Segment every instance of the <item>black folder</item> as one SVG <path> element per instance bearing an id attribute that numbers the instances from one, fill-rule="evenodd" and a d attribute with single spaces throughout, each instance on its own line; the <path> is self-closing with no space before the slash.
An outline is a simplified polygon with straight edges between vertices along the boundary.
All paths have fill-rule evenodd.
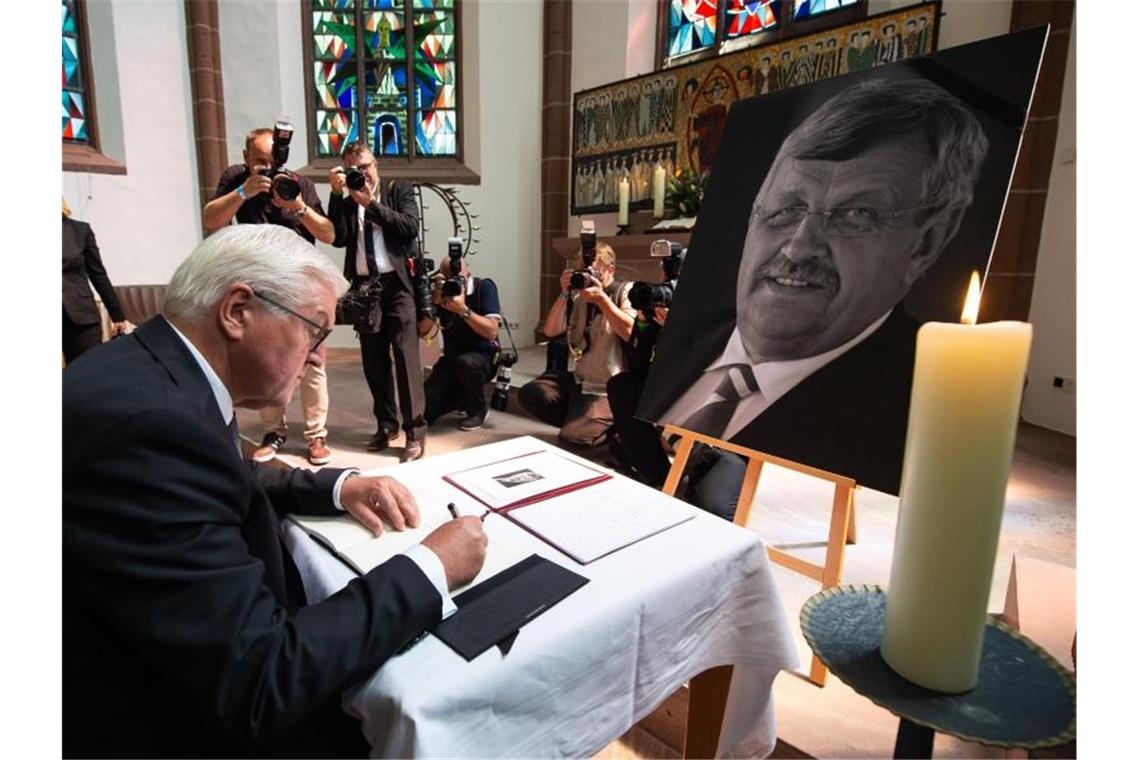
<path id="1" fill-rule="evenodd" d="M 437 626 L 433 633 L 469 662 L 493 645 L 503 642 L 504 655 L 520 628 L 587 583 L 588 579 L 538 555 L 532 555 L 454 598 L 458 611 Z"/>

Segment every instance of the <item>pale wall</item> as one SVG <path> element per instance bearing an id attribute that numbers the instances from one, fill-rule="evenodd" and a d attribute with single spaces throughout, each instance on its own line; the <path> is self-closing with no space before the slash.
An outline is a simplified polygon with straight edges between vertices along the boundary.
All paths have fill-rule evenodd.
<path id="1" fill-rule="evenodd" d="M 1030 316 L 1034 329 L 1034 340 L 1029 363 L 1029 382 L 1024 395 L 1023 414 L 1027 421 L 1076 436 L 1076 390 L 1055 389 L 1052 384 L 1054 376 L 1075 378 L 1077 366 L 1076 353 L 1076 161 L 1076 34 L 1075 22 L 1071 30 L 1056 144 L 1038 256 Z"/>
<path id="2" fill-rule="evenodd" d="M 76 218 L 91 222 L 112 282 L 119 284 L 164 283 L 199 238 L 200 216 L 196 197 L 197 169 L 194 145 L 183 3 L 144 3 L 117 1 L 91 4 L 92 65 L 97 89 L 101 136 L 111 155 L 127 164 L 126 176 L 64 172 L 62 185 Z"/>

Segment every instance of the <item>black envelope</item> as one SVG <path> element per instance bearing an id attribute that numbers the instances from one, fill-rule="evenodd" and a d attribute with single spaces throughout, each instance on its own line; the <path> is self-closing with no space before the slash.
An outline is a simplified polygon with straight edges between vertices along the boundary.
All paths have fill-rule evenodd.
<path id="1" fill-rule="evenodd" d="M 505 656 L 520 628 L 587 583 L 588 579 L 537 555 L 532 555 L 456 597 L 457 612 L 437 626 L 433 633 L 455 651 L 469 661 L 497 643 Z"/>

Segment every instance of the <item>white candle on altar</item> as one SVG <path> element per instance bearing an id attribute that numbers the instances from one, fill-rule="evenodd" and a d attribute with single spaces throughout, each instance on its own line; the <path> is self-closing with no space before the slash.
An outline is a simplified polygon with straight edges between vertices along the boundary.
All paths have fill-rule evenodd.
<path id="1" fill-rule="evenodd" d="M 629 206 L 630 194 L 630 185 L 629 180 L 623 177 L 620 181 L 618 189 L 618 226 L 624 226 L 628 225 Z"/>
<path id="2" fill-rule="evenodd" d="M 664 215 L 664 205 L 666 174 L 663 167 L 659 164 L 654 168 L 653 179 L 653 216 L 661 219 Z"/>
<path id="3" fill-rule="evenodd" d="M 971 690 L 977 683 L 991 582 L 1032 334 L 1030 324 L 1008 321 L 975 325 L 980 289 L 974 272 L 962 324 L 926 323 L 919 330 L 900 493 L 899 512 L 881 652 L 889 667 L 912 682 L 940 692 L 955 693 Z"/>

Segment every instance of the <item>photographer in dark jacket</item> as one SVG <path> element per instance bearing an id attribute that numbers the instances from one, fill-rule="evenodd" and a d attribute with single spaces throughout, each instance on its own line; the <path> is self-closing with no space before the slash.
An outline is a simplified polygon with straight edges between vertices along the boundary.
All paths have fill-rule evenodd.
<path id="1" fill-rule="evenodd" d="M 400 462 L 422 458 L 426 441 L 423 376 L 419 353 L 413 285 L 408 270 L 408 259 L 416 254 L 419 228 L 418 206 L 412 185 L 405 181 L 381 181 L 375 157 L 365 143 L 357 142 L 348 144 L 342 154 L 344 166 L 330 170 L 329 214 L 335 226 L 334 246 L 346 248 L 344 274 L 355 286 L 366 282 L 380 284 L 382 320 L 378 333 L 357 330 L 365 376 L 373 398 L 373 411 L 378 427 L 367 446 L 370 451 L 383 451 L 399 427 L 392 392 L 392 355 L 395 360 L 395 380 L 406 439 Z"/>
<path id="2" fill-rule="evenodd" d="M 664 485 L 671 465 L 658 426 L 634 416 L 655 354 L 657 339 L 668 315 L 672 291 L 683 263 L 683 251 L 662 262 L 662 283 L 672 283 L 668 288 L 657 288 L 652 298 L 647 283 L 635 283 L 630 300 L 639 308 L 631 334 L 624 344 L 628 370 L 614 375 L 607 384 L 607 396 L 618 435 L 610 442 L 619 467 L 628 475 L 658 489 Z M 731 521 L 734 516 L 746 466 L 744 459 L 734 454 L 699 444 L 693 450 L 677 496 L 700 508 Z"/>
<path id="3" fill-rule="evenodd" d="M 448 258 L 442 262 L 432 297 L 439 309 L 439 324 L 443 339 L 443 354 L 434 366 L 425 383 L 426 408 L 425 417 L 429 425 L 449 411 L 460 409 L 467 415 L 459 424 L 459 430 L 472 430 L 484 425 L 488 412 L 486 385 L 494 373 L 494 358 L 499 349 L 497 339 L 501 319 L 499 298 L 496 284 L 491 279 L 471 277 L 465 258 Z M 435 327 L 432 319 L 420 319 L 420 334 L 424 335 Z M 444 294 L 444 285 L 447 280 L 460 289 L 457 295 Z M 452 272 L 457 261 L 459 273 Z"/>

